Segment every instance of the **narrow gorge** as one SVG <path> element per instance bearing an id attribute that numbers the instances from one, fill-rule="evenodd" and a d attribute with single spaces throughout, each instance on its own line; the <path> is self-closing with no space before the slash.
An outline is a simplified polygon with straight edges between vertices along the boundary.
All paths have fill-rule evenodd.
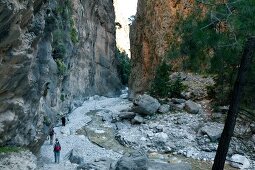
<path id="1" fill-rule="evenodd" d="M 28 146 L 36 151 L 45 139 L 49 124 L 54 124 L 56 115 L 60 113 L 67 114 L 75 107 L 79 105 L 87 96 L 98 94 L 99 95 L 112 96 L 119 93 L 121 86 L 117 73 L 115 55 L 115 16 L 112 1 L 72 1 L 68 0 L 62 1 L 34 1 L 30 0 L 24 1 L 1 1 L 1 41 L 0 45 L 1 57 L 0 77 L 1 115 L 1 134 L 0 140 L 1 145 L 9 145 Z"/>
<path id="2" fill-rule="evenodd" d="M 190 0 L 142 0 L 126 2 L 119 0 L 0 0 L 0 169 L 7 170 L 12 169 L 67 170 L 71 169 L 100 170 L 169 170 L 189 170 L 194 169 L 202 170 L 211 169 L 228 111 L 234 82 L 240 65 L 239 61 L 246 38 L 255 34 L 253 26 L 253 0 L 242 1 L 235 3 L 213 1 L 209 3 Z M 233 136 L 230 143 L 225 166 L 226 170 L 238 169 L 255 170 L 255 108 L 254 83 L 255 67 L 253 59 L 247 75 L 248 82 L 244 86 L 239 114 Z M 54 162 L 53 146 L 49 141 L 49 131 L 53 126 L 55 131 L 54 138 L 58 138 L 62 147 L 59 164 Z M 67 121 L 65 127 L 60 123 L 63 115 Z M 247 34 L 243 35 L 241 30 L 247 30 Z M 251 10 L 243 12 L 249 5 Z M 137 3 L 136 15 L 131 6 L 136 8 Z M 223 43 L 237 41 L 229 45 Z M 240 17 L 240 22 L 238 16 L 245 16 L 246 20 Z M 243 26 L 247 20 L 247 28 Z"/>

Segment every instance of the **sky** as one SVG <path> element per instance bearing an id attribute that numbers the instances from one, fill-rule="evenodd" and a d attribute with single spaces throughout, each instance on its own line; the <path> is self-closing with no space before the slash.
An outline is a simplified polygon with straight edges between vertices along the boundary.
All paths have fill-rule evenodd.
<path id="1" fill-rule="evenodd" d="M 125 16 L 127 18 L 128 18 L 133 15 L 135 15 L 137 6 L 137 0 L 118 0 L 120 4 L 120 9 Z"/>

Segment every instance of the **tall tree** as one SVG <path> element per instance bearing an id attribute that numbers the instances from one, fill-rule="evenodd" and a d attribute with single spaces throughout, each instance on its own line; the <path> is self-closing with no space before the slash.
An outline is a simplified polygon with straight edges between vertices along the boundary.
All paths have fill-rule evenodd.
<path id="1" fill-rule="evenodd" d="M 241 96 L 248 70 L 252 61 L 252 58 L 254 54 L 255 48 L 255 37 L 250 37 L 246 43 L 243 53 L 237 77 L 235 82 L 231 101 L 230 106 L 225 124 L 220 140 L 217 150 L 213 165 L 212 170 L 222 170 L 224 169 L 224 165 L 230 142 L 231 138 L 233 134 L 237 116 L 238 116 L 239 105 L 240 105 Z"/>
<path id="2" fill-rule="evenodd" d="M 180 41 L 173 41 L 174 43 L 170 44 L 168 55 L 170 61 L 182 61 L 179 67 L 172 66 L 174 68 L 182 68 L 185 70 L 214 75 L 215 85 L 211 90 L 211 95 L 214 99 L 212 104 L 219 105 L 229 105 L 232 91 L 237 74 L 240 60 L 246 39 L 251 36 L 255 35 L 255 0 L 197 0 L 189 6 L 191 12 L 188 16 L 184 15 L 180 15 L 180 21 L 177 25 L 174 35 L 180 39 Z M 251 93 L 254 89 L 251 85 L 245 87 L 245 100 L 242 100 L 242 107 L 253 110 L 255 101 L 255 94 Z M 253 65 L 249 72 L 250 84 L 255 82 L 255 65 Z"/>

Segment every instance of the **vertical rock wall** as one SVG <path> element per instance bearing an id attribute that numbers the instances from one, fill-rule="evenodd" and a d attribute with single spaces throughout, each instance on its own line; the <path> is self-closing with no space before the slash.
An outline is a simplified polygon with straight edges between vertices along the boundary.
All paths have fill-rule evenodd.
<path id="1" fill-rule="evenodd" d="M 149 89 L 151 82 L 155 76 L 155 72 L 156 68 L 160 63 L 168 50 L 170 43 L 174 43 L 178 40 L 173 34 L 173 30 L 176 25 L 178 21 L 178 16 L 182 16 L 187 15 L 192 8 L 193 0 L 162 0 L 158 1 L 148 0 L 138 0 L 138 4 L 136 18 L 132 24 L 130 32 L 131 50 L 131 57 L 132 69 L 129 82 L 129 86 L 131 91 L 130 95 L 131 99 L 135 94 L 144 92 Z"/>
<path id="2" fill-rule="evenodd" d="M 120 83 L 115 66 L 115 16 L 112 0 L 97 0 L 93 1 L 81 0 L 26 0 L 22 1 L 14 0 L 0 0 L 0 145 L 12 145 L 27 146 L 36 151 L 45 138 L 49 127 L 55 120 L 57 113 L 69 113 L 76 104 L 81 102 L 85 97 L 96 94 L 110 96 L 116 95 L 120 88 Z"/>

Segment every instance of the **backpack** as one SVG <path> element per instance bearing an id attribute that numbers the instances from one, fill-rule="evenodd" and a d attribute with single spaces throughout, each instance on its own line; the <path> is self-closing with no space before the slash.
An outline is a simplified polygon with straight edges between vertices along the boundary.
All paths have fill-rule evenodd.
<path id="1" fill-rule="evenodd" d="M 55 151 L 60 151 L 61 149 L 61 147 L 59 143 L 57 143 L 56 145 L 55 143 L 54 150 Z"/>

